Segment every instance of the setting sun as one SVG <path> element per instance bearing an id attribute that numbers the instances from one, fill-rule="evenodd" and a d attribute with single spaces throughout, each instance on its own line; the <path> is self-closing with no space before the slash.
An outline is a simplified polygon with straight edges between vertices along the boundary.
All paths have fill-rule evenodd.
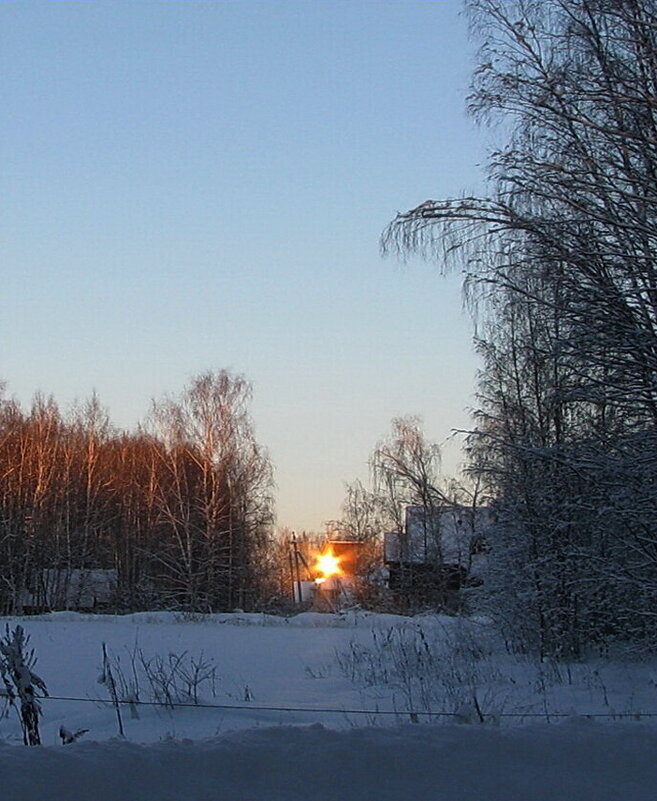
<path id="1" fill-rule="evenodd" d="M 321 582 L 328 578 L 337 574 L 341 573 L 340 562 L 339 558 L 334 555 L 331 550 L 318 556 L 315 566 L 316 571 L 322 575 L 315 581 Z"/>

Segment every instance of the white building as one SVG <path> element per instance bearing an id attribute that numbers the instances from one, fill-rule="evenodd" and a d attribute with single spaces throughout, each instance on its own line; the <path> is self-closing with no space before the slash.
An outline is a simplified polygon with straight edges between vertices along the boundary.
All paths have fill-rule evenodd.
<path id="1" fill-rule="evenodd" d="M 400 532 L 389 532 L 384 535 L 384 562 L 389 565 L 442 565 L 461 568 L 468 573 L 486 550 L 486 533 L 494 520 L 490 507 L 471 507 L 456 505 L 440 507 L 427 507 L 410 505 L 406 507 L 404 529 Z"/>

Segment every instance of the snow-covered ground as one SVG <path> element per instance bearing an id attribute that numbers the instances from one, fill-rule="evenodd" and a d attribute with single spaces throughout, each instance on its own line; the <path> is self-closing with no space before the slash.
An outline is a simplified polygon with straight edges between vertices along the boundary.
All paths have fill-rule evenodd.
<path id="1" fill-rule="evenodd" d="M 54 697 L 43 700 L 42 748 L 23 748 L 15 709 L 0 720 L 0 798 L 9 801 L 68 801 L 72 798 L 196 801 L 202 799 L 285 801 L 292 799 L 440 799 L 481 801 L 549 799 L 652 801 L 657 795 L 657 719 L 645 714 L 657 711 L 657 663 L 591 662 L 573 665 L 539 665 L 506 654 L 484 621 L 462 621 L 436 616 L 411 619 L 366 613 L 337 615 L 305 614 L 290 618 L 240 614 L 183 618 L 167 612 L 97 617 L 60 613 L 5 622 L 24 625 L 39 661 L 35 668 Z M 172 653 L 189 668 L 193 661 L 207 671 L 214 668 L 215 680 L 199 684 L 199 704 L 167 709 L 155 705 L 121 706 L 125 739 L 119 739 L 116 712 L 108 703 L 108 685 L 98 683 L 105 642 L 114 677 L 143 702 L 154 697 L 141 661 L 165 668 Z M 61 746 L 58 734 L 61 726 L 70 731 L 90 729 L 77 743 Z"/>
<path id="2" fill-rule="evenodd" d="M 250 729 L 200 741 L 170 740 L 145 746 L 127 742 L 85 743 L 58 748 L 34 748 L 0 747 L 2 798 L 12 801 L 69 801 L 76 799 L 103 801 L 351 801 L 583 801 L 654 801 L 657 784 L 657 731 L 642 724 L 599 724 L 579 722 L 504 730 L 449 725 L 354 729 L 336 732 L 320 726 Z"/>

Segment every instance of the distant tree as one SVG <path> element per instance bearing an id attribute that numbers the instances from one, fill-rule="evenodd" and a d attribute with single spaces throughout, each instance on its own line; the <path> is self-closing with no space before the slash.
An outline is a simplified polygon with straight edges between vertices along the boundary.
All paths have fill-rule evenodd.
<path id="1" fill-rule="evenodd" d="M 418 418 L 410 417 L 392 419 L 392 434 L 378 443 L 371 457 L 371 465 L 374 487 L 393 527 L 400 531 L 403 526 L 403 513 L 406 505 L 419 505 L 431 509 L 449 502 L 440 486 L 439 472 L 440 464 L 440 450 L 438 445 L 427 441 Z"/>
<path id="2" fill-rule="evenodd" d="M 366 488 L 359 479 L 345 485 L 346 494 L 342 506 L 342 515 L 339 521 L 332 521 L 331 527 L 350 540 L 366 544 L 371 543 L 378 539 L 385 527 L 383 511 L 381 507 L 380 498 L 376 493 Z"/>
<path id="3" fill-rule="evenodd" d="M 400 549 L 400 562 L 396 569 L 397 607 L 407 612 L 428 607 L 445 608 L 452 589 L 453 576 L 444 560 L 441 515 L 447 509 L 461 509 L 463 504 L 477 509 L 481 494 L 477 482 L 448 480 L 440 473 L 440 447 L 426 438 L 419 417 L 393 418 L 390 434 L 377 444 L 370 459 L 372 486 L 369 490 L 360 482 L 348 483 L 342 518 L 333 525 L 347 537 L 369 544 L 365 558 L 372 567 L 381 560 L 381 536 L 386 532 L 396 532 Z M 411 556 L 411 544 L 407 540 L 407 510 L 409 506 L 423 510 L 415 517 L 422 528 L 426 560 L 421 563 Z M 473 511 L 472 525 L 463 527 L 462 551 L 466 554 L 475 535 L 475 515 Z M 391 601 L 389 597 L 372 596 L 367 598 L 368 603 L 382 603 L 389 607 Z M 467 574 L 468 566 L 466 559 L 462 567 Z"/>
<path id="4" fill-rule="evenodd" d="M 200 375 L 179 397 L 154 404 L 151 427 L 166 446 L 159 453 L 161 460 L 157 473 L 157 503 L 167 536 L 162 548 L 154 554 L 171 582 L 172 596 L 188 608 L 229 609 L 252 601 L 257 575 L 257 557 L 269 535 L 272 518 L 272 475 L 268 457 L 256 442 L 247 409 L 251 391 L 245 379 L 223 372 Z"/>
<path id="5" fill-rule="evenodd" d="M 156 403 L 149 430 L 117 433 L 96 395 L 64 417 L 53 399 L 37 394 L 27 414 L 13 400 L 0 400 L 0 612 L 19 613 L 26 607 L 77 608 L 87 580 L 97 570 L 116 569 L 116 596 L 103 602 L 130 609 L 163 605 L 197 609 L 225 609 L 259 603 L 268 575 L 268 546 L 273 515 L 271 462 L 256 441 L 248 411 L 250 387 L 244 379 L 224 371 L 199 376 L 179 397 Z"/>

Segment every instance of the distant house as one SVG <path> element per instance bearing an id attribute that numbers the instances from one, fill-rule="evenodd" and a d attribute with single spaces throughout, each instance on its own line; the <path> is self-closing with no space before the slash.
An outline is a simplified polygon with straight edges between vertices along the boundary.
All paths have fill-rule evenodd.
<path id="1" fill-rule="evenodd" d="M 410 505 L 406 507 L 403 530 L 398 532 L 389 532 L 384 535 L 384 560 L 390 574 L 389 586 L 393 591 L 417 596 L 420 601 L 437 599 L 449 606 L 451 596 L 466 584 L 481 584 L 481 572 L 486 550 L 486 532 L 493 522 L 491 510 L 487 507 L 470 507 L 455 505 L 436 507 Z"/>
<path id="2" fill-rule="evenodd" d="M 387 563 L 427 564 L 440 562 L 469 568 L 474 554 L 483 550 L 485 535 L 492 522 L 492 513 L 489 507 L 469 507 L 458 505 L 431 507 L 408 505 L 405 510 L 405 522 L 402 532 L 389 532 L 384 535 L 384 558 Z"/>
<path id="3" fill-rule="evenodd" d="M 116 592 L 117 580 L 117 569 L 62 569 L 52 568 L 39 571 L 33 575 L 30 585 L 22 593 L 22 602 L 23 612 L 28 614 L 59 610 L 88 611 L 97 611 L 110 608 Z"/>

